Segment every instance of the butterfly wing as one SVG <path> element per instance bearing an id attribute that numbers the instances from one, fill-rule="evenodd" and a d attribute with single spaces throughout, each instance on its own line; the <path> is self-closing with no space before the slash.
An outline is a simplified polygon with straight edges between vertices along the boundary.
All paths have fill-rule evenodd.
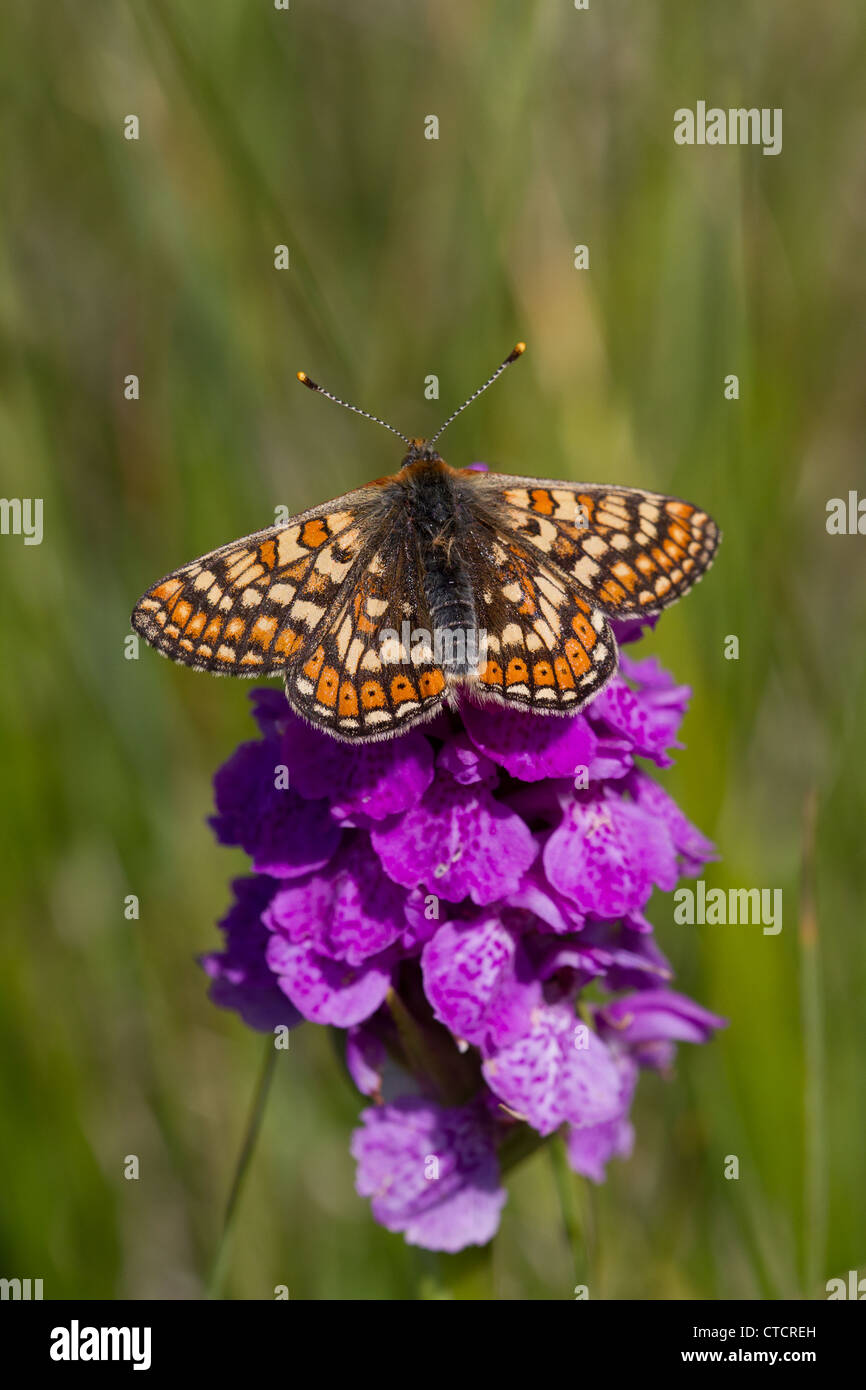
<path id="1" fill-rule="evenodd" d="M 699 508 L 679 499 L 638 489 L 562 482 L 496 474 L 480 475 L 479 486 L 488 507 L 492 507 L 503 530 L 530 544 L 576 582 L 608 616 L 625 620 L 658 613 L 686 593 L 709 568 L 721 537 L 715 522 Z"/>
<path id="2" fill-rule="evenodd" d="M 580 585 L 557 568 L 531 545 L 501 532 L 492 518 L 477 515 L 461 554 L 472 580 L 477 619 L 487 653 L 472 684 L 477 692 L 505 704 L 544 713 L 573 713 L 600 691 L 617 669 L 617 645 L 605 614 Z"/>
<path id="3" fill-rule="evenodd" d="M 446 676 L 435 657 L 430 635 L 431 625 L 415 537 L 398 516 L 390 516 L 372 538 L 361 565 L 330 610 L 288 662 L 285 693 L 295 711 L 336 737 L 357 743 L 391 737 L 434 715 L 446 697 Z"/>
<path id="4" fill-rule="evenodd" d="M 391 491 L 386 478 L 275 526 L 225 546 L 172 572 L 144 594 L 132 613 L 132 627 L 164 655 L 199 670 L 248 677 L 284 674 L 287 699 L 298 714 L 338 737 L 361 741 L 386 737 L 432 715 L 445 696 L 445 677 L 428 649 L 386 636 L 429 626 L 417 556 L 410 531 L 399 523 L 399 494 Z"/>
<path id="5" fill-rule="evenodd" d="M 213 673 L 246 676 L 268 675 L 282 670 L 294 653 L 302 649 L 307 636 L 334 603 L 354 568 L 361 565 L 371 529 L 374 533 L 387 510 L 381 488 L 372 485 L 298 515 L 283 526 L 275 526 L 229 544 L 172 572 L 142 596 L 132 613 L 132 625 L 151 645 L 173 660 Z"/>

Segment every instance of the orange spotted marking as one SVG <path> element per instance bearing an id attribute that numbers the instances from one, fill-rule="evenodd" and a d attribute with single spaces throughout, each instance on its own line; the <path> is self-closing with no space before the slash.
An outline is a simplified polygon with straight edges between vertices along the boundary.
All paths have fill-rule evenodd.
<path id="1" fill-rule="evenodd" d="M 533 489 L 531 493 L 533 505 L 533 510 L 544 515 L 552 515 L 555 509 L 555 504 L 549 492 L 545 489 Z"/>
<path id="2" fill-rule="evenodd" d="M 368 711 L 382 708 L 386 703 L 385 692 L 379 681 L 367 680 L 361 688 L 361 702 L 364 709 Z"/>
<path id="3" fill-rule="evenodd" d="M 610 603 L 618 606 L 626 596 L 625 589 L 613 579 L 609 578 L 602 586 L 600 591 L 602 596 Z"/>
<path id="4" fill-rule="evenodd" d="M 391 696 L 395 703 L 401 703 L 408 700 L 417 700 L 417 692 L 411 681 L 404 675 L 394 676 L 391 682 L 390 689 Z"/>
<path id="5" fill-rule="evenodd" d="M 328 538 L 328 533 L 322 520 L 316 517 L 304 525 L 300 538 L 301 543 L 308 548 L 317 548 L 326 542 Z"/>
<path id="6" fill-rule="evenodd" d="M 638 582 L 638 578 L 633 569 L 625 561 L 621 561 L 614 564 L 612 572 L 629 593 L 633 592 Z"/>
<path id="7" fill-rule="evenodd" d="M 526 683 L 528 676 L 528 670 L 526 662 L 521 659 L 516 657 L 509 660 L 506 672 L 506 684 L 509 685 L 522 683 Z"/>
<path id="8" fill-rule="evenodd" d="M 327 707 L 332 708 L 336 706 L 339 682 L 337 671 L 331 666 L 325 665 L 322 670 L 316 690 L 316 700 Z"/>
<path id="9" fill-rule="evenodd" d="M 661 568 L 667 571 L 671 569 L 674 562 L 666 555 L 662 549 L 655 547 L 652 551 L 652 555 Z"/>
<path id="10" fill-rule="evenodd" d="M 575 681 L 566 659 L 561 656 L 557 656 L 554 660 L 554 667 L 558 684 L 563 689 L 570 689 L 574 687 Z"/>
<path id="11" fill-rule="evenodd" d="M 591 661 L 584 647 L 575 638 L 568 638 L 564 645 L 565 654 L 572 671 L 577 678 L 583 675 L 591 668 Z"/>
<path id="12" fill-rule="evenodd" d="M 483 670 L 479 673 L 479 678 L 484 684 L 501 686 L 503 681 L 503 674 L 501 665 L 493 659 L 488 659 Z"/>
<path id="13" fill-rule="evenodd" d="M 357 693 L 353 685 L 349 681 L 344 681 L 340 684 L 338 707 L 339 714 L 344 717 L 354 717 L 358 715 L 359 705 Z"/>
<path id="14" fill-rule="evenodd" d="M 445 681 L 442 672 L 435 670 L 422 673 L 419 683 L 422 696 L 427 697 L 431 697 L 440 693 L 444 689 Z"/>
<path id="15" fill-rule="evenodd" d="M 253 626 L 251 633 L 251 639 L 267 650 L 270 646 L 277 628 L 277 618 L 273 615 L 260 615 Z"/>
<path id="16" fill-rule="evenodd" d="M 179 593 L 183 586 L 181 580 L 167 580 L 152 591 L 154 597 L 166 601 L 166 602 Z"/>
<path id="17" fill-rule="evenodd" d="M 591 650 L 597 639 L 597 635 L 591 623 L 583 615 L 578 613 L 572 618 L 572 629 L 576 634 L 584 648 Z"/>
<path id="18" fill-rule="evenodd" d="M 284 627 L 278 635 L 274 644 L 274 651 L 286 655 L 291 655 L 301 645 L 302 639 L 300 635 L 288 627 Z"/>
<path id="19" fill-rule="evenodd" d="M 324 648 L 320 645 L 314 654 L 307 663 L 303 667 L 304 674 L 312 681 L 317 680 L 325 658 Z"/>

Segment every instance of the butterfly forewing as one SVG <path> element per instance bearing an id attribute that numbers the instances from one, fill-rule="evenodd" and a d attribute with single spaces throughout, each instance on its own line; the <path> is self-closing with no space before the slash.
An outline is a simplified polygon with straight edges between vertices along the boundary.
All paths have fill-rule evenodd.
<path id="1" fill-rule="evenodd" d="M 637 489 L 488 474 L 482 483 L 501 504 L 501 525 L 513 534 L 531 544 L 584 589 L 609 616 L 625 619 L 656 613 L 686 593 L 710 566 L 720 537 L 715 522 L 696 506 L 676 498 Z"/>
<path id="2" fill-rule="evenodd" d="M 131 624 L 156 648 L 174 660 L 214 673 L 248 676 L 264 675 L 284 669 L 292 656 L 303 650 L 307 637 L 337 601 L 350 572 L 363 561 L 368 532 L 382 514 L 380 495 L 375 488 L 365 488 L 294 518 L 284 526 L 275 526 L 225 546 L 175 571 L 146 592 L 133 611 Z"/>

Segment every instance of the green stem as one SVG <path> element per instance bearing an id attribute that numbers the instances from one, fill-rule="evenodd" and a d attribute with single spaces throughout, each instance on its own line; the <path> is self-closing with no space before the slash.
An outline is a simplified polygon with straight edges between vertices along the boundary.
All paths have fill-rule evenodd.
<path id="1" fill-rule="evenodd" d="M 558 1133 L 553 1136 L 548 1149 L 561 1211 L 564 1233 L 572 1258 L 575 1283 L 589 1285 L 589 1264 L 585 1222 L 581 1218 L 580 1205 L 576 1178 L 568 1162 L 565 1137 Z"/>
<path id="2" fill-rule="evenodd" d="M 799 931 L 801 978 L 801 1012 L 804 1054 L 804 1195 L 805 1221 L 804 1292 L 806 1297 L 814 1297 L 824 1278 L 827 1224 L 827 1161 L 824 1116 L 824 1039 L 815 884 L 815 851 L 817 798 L 814 789 L 807 795 L 804 811 L 801 892 Z"/>
<path id="3" fill-rule="evenodd" d="M 498 1153 L 501 1173 L 503 1177 L 525 1159 L 549 1142 L 551 1136 L 543 1136 L 526 1124 L 518 1124 L 500 1145 Z"/>
<path id="4" fill-rule="evenodd" d="M 493 1241 L 482 1247 L 471 1246 L 455 1254 L 435 1254 L 423 1251 L 422 1272 L 419 1288 L 419 1298 L 424 1301 L 491 1301 L 495 1300 L 493 1273 Z"/>
<path id="5" fill-rule="evenodd" d="M 223 1225 L 206 1286 L 207 1298 L 218 1299 L 226 1271 L 239 1201 L 261 1127 L 276 1063 L 276 1051 L 273 1038 L 268 1036 L 265 1054 L 254 1096 L 226 1207 Z"/>

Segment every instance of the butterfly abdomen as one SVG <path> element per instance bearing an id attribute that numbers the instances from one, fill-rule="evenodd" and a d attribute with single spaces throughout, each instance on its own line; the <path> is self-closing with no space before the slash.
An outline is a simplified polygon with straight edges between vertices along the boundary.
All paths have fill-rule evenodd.
<path id="1" fill-rule="evenodd" d="M 461 534 L 469 519 L 463 516 L 463 499 L 441 461 L 426 462 L 413 466 L 411 476 L 407 478 L 409 515 L 418 546 L 425 597 L 432 627 L 432 638 L 437 659 L 445 672 L 453 676 L 465 676 L 476 672 L 484 653 L 483 635 L 478 633 L 472 583 L 461 557 Z"/>

